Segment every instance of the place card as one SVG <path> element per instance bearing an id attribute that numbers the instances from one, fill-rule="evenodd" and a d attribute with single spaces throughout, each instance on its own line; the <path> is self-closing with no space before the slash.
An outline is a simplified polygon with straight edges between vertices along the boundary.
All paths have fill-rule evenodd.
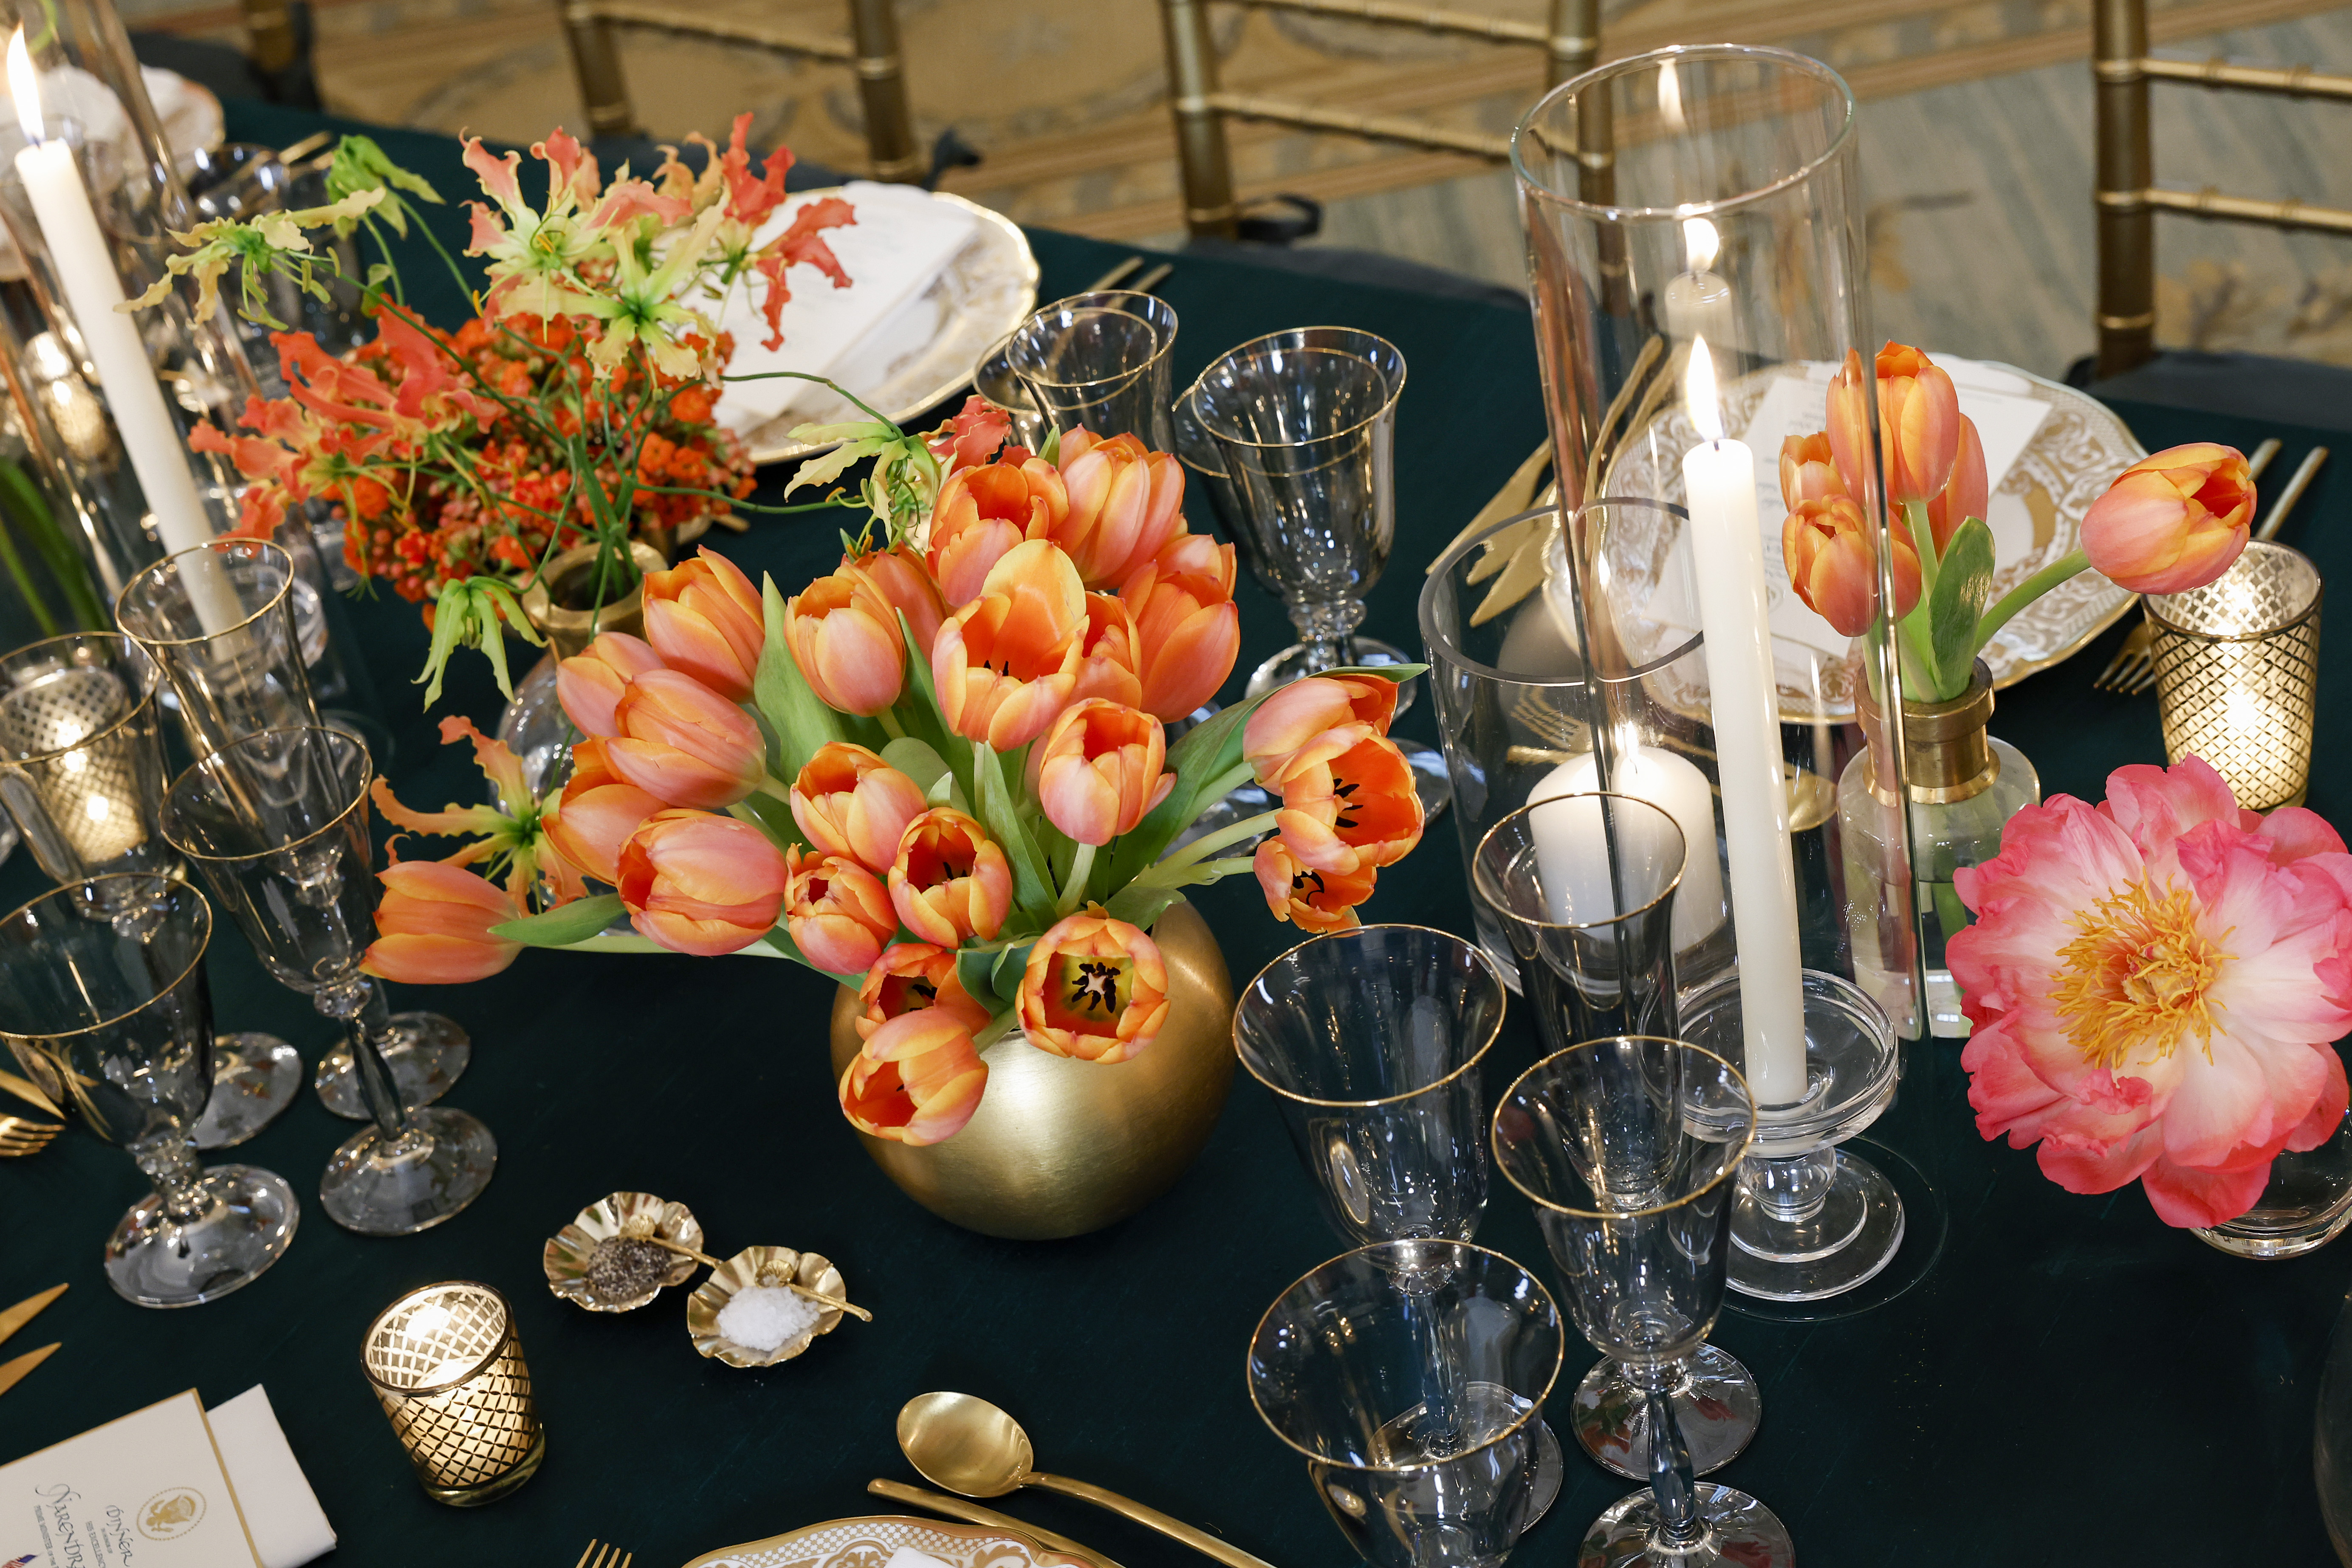
<path id="1" fill-rule="evenodd" d="M 0 1468 L 0 1568 L 258 1568 L 257 1556 L 196 1394 L 192 1389 Z"/>

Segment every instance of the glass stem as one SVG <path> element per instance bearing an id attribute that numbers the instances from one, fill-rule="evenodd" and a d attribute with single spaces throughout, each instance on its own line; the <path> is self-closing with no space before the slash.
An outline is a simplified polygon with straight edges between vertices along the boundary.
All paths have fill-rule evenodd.
<path id="1" fill-rule="evenodd" d="M 1678 1378 L 1677 1363 L 1668 1363 L 1647 1368 L 1628 1368 L 1629 1376 L 1644 1393 L 1648 1418 L 1651 1482 L 1658 1520 L 1656 1544 L 1672 1552 L 1685 1552 L 1702 1542 L 1707 1529 L 1697 1506 L 1692 1462 L 1669 1393 Z"/>
<path id="2" fill-rule="evenodd" d="M 1364 617 L 1364 606 L 1359 602 L 1348 601 L 1334 605 L 1290 605 L 1288 614 L 1302 641 L 1305 673 L 1313 674 L 1348 665 L 1351 660 L 1348 637 Z"/>
<path id="3" fill-rule="evenodd" d="M 1444 1458 L 1458 1453 L 1464 1446 L 1464 1395 L 1461 1374 L 1463 1362 L 1455 1338 L 1435 1307 L 1434 1291 L 1407 1286 L 1423 1337 L 1423 1348 L 1431 1371 L 1422 1437 L 1423 1450 L 1433 1458 Z"/>
<path id="4" fill-rule="evenodd" d="M 133 1148 L 133 1156 L 142 1173 L 153 1183 L 165 1212 L 173 1221 L 186 1223 L 203 1216 L 211 1201 L 199 1184 L 203 1171 L 192 1141 L 184 1134 L 174 1134 Z"/>
<path id="5" fill-rule="evenodd" d="M 316 995 L 317 1009 L 345 1023 L 364 1104 L 386 1142 L 397 1141 L 409 1131 L 409 1119 L 382 1052 L 392 1030 L 390 1012 L 380 987 L 366 975 L 357 975 L 322 989 Z"/>

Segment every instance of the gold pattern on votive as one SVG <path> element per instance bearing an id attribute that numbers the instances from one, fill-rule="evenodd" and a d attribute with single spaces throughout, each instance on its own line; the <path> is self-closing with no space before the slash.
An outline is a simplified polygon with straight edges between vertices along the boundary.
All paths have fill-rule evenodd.
<path id="1" fill-rule="evenodd" d="M 2287 546 L 2256 540 L 2221 578 L 2200 589 L 2147 598 L 2158 703 L 2168 762 L 2199 755 L 2230 784 L 2241 807 L 2262 810 L 2302 803 L 2307 791 L 2315 729 L 2322 582 L 2309 559 Z"/>
<path id="2" fill-rule="evenodd" d="M 421 1288 L 397 1300 L 374 1321 L 364 1338 L 363 1360 L 368 1379 L 429 1496 L 455 1506 L 475 1506 L 509 1492 L 534 1473 L 544 1455 L 545 1440 L 533 1399 L 531 1381 L 504 1296 L 487 1284 L 450 1280 Z"/>

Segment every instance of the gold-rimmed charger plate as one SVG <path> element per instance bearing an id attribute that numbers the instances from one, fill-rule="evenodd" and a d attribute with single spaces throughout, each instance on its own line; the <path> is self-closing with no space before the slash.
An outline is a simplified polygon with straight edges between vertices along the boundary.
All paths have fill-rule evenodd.
<path id="1" fill-rule="evenodd" d="M 1095 1568 L 1088 1560 L 1050 1550 L 1026 1536 L 994 1527 L 901 1516 L 868 1516 L 829 1521 L 756 1542 L 722 1549 L 694 1559 L 686 1568 L 883 1568 L 896 1550 L 909 1548 L 938 1559 L 954 1568 Z"/>
<path id="2" fill-rule="evenodd" d="M 1021 228 L 1006 216 L 950 193 L 932 192 L 931 199 L 963 208 L 978 220 L 971 236 L 929 288 L 892 315 L 889 351 L 878 363 L 859 365 L 834 378 L 902 427 L 969 384 L 981 357 L 1035 310 L 1040 268 Z M 830 448 L 831 444 L 795 443 L 789 432 L 797 426 L 865 417 L 850 403 L 828 397 L 740 431 L 754 464 L 791 462 Z M 767 334 L 746 289 L 732 290 L 720 322 L 740 342 L 758 342 Z M 843 194 L 841 186 L 793 194 L 794 201 Z M 721 424 L 727 424 L 728 404 L 719 404 Z"/>

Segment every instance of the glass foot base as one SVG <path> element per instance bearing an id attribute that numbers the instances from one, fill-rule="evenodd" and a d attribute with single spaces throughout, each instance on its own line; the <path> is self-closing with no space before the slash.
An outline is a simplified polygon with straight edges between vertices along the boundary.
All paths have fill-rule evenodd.
<path id="1" fill-rule="evenodd" d="M 1252 674 L 1246 687 L 1246 695 L 1257 697 L 1311 673 L 1307 667 L 1308 650 L 1304 644 L 1293 644 L 1262 663 Z M 1422 662 L 1393 646 L 1378 639 L 1359 636 L 1347 638 L 1348 664 L 1369 667 Z M 1409 710 L 1414 698 L 1417 681 L 1406 681 L 1400 687 L 1396 711 L 1400 714 Z"/>
<path id="2" fill-rule="evenodd" d="M 1532 1491 L 1522 1535 L 1542 1520 L 1556 1501 L 1564 1484 L 1565 1463 L 1563 1447 L 1548 1422 L 1538 1419 L 1536 1429 L 1536 1465 Z"/>
<path id="3" fill-rule="evenodd" d="M 213 1046 L 214 1082 L 202 1116 L 190 1131 L 195 1148 L 203 1152 L 236 1145 L 254 1136 L 291 1104 L 302 1083 L 302 1062 L 294 1046 L 265 1032 L 215 1034 Z"/>
<path id="4" fill-rule="evenodd" d="M 1629 1495 L 1602 1513 L 1587 1532 L 1578 1550 L 1577 1568 L 1794 1568 L 1793 1544 L 1785 1525 L 1769 1509 L 1746 1492 L 1704 1481 L 1694 1488 L 1698 1510 L 1707 1527 L 1706 1536 L 1696 1545 L 1675 1549 L 1654 1539 L 1659 1523 L 1653 1494 L 1646 1490 Z"/>
<path id="5" fill-rule="evenodd" d="M 1439 749 L 1418 742 L 1391 736 L 1412 771 L 1416 794 L 1423 808 L 1424 826 L 1436 820 L 1450 804 L 1452 795 L 1450 775 L 1444 756 Z"/>
<path id="6" fill-rule="evenodd" d="M 271 1172 L 231 1163 L 206 1170 L 196 1184 L 210 1202 L 205 1214 L 182 1223 L 165 1215 L 160 1196 L 150 1193 L 126 1214 L 106 1243 L 103 1266 L 110 1285 L 122 1297 L 141 1306 L 167 1309 L 192 1306 L 227 1295 L 257 1279 L 286 1251 L 299 1224 L 299 1205 L 291 1185 Z"/>
<path id="7" fill-rule="evenodd" d="M 2275 1259 L 2301 1256 L 2332 1241 L 2352 1225 L 2352 1112 L 2327 1142 L 2306 1152 L 2283 1152 L 2273 1161 L 2269 1180 L 2252 1209 L 2220 1226 L 2192 1228 L 2192 1233 L 2208 1245 L 2234 1256 L 2260 1259 Z"/>
<path id="8" fill-rule="evenodd" d="M 1859 1288 L 1816 1300 L 1773 1300 L 1730 1292 L 1725 1299 L 1725 1310 L 1739 1317 L 1786 1324 L 1839 1321 L 1877 1310 L 1900 1298 L 1929 1278 L 1939 1262 L 1949 1234 L 1949 1214 L 1943 1195 L 1911 1159 L 1895 1148 L 1864 1136 L 1839 1146 L 1849 1156 L 1865 1159 L 1894 1184 L 1904 1210 L 1903 1237 L 1892 1261 Z"/>
<path id="9" fill-rule="evenodd" d="M 1668 1395 L 1686 1442 L 1695 1476 L 1721 1468 L 1742 1452 L 1756 1433 L 1761 1415 L 1760 1387 L 1751 1373 L 1729 1353 L 1707 1343 L 1682 1364 L 1684 1376 Z M 1572 1430 L 1582 1449 L 1601 1467 L 1628 1479 L 1645 1480 L 1649 1475 L 1649 1428 L 1645 1399 L 1615 1362 L 1605 1359 L 1594 1366 L 1575 1390 L 1571 1409 Z"/>
<path id="10" fill-rule="evenodd" d="M 344 1228 L 365 1235 L 397 1236 L 423 1231 L 459 1213 L 486 1189 L 495 1169 L 498 1146 L 485 1125 L 463 1111 L 436 1107 L 410 1111 L 410 1131 L 395 1143 L 372 1126 L 341 1144 L 331 1157 L 320 1182 L 320 1199 L 329 1216 Z"/>
<path id="11" fill-rule="evenodd" d="M 390 1036 L 383 1053 L 404 1106 L 411 1110 L 436 1102 L 444 1096 L 470 1064 L 470 1041 L 467 1033 L 454 1021 L 432 1012 L 414 1011 L 392 1015 Z M 369 1120 L 349 1044 L 335 1047 L 320 1058 L 314 1081 L 320 1100 L 332 1114 L 352 1121 Z"/>
<path id="12" fill-rule="evenodd" d="M 1786 1221 L 1773 1215 L 1751 1196 L 1745 1180 L 1734 1203 L 1728 1281 L 1732 1289 L 1749 1296 L 1782 1301 L 1813 1300 L 1852 1290 L 1874 1278 L 1893 1260 L 1901 1245 L 1905 1228 L 1904 1205 L 1891 1181 L 1874 1166 L 1841 1150 L 1836 1152 L 1835 1175 L 1817 1214 L 1804 1220 Z"/>

